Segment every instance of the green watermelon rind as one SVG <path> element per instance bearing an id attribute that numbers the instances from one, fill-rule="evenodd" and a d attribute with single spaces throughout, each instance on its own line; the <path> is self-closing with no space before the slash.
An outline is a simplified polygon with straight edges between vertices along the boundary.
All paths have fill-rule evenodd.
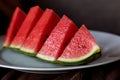
<path id="1" fill-rule="evenodd" d="M 20 50 L 20 52 L 24 54 L 30 56 L 34 56 L 32 57 L 36 56 L 35 53 L 31 53 L 25 52 Z"/>
<path id="2" fill-rule="evenodd" d="M 81 58 L 76 59 L 72 60 L 74 59 L 64 59 L 58 58 L 56 63 L 63 65 L 72 65 L 85 64 L 89 63 L 97 59 L 101 56 L 101 51 L 100 47 L 97 47 L 93 48 L 93 49 L 88 56 L 85 57 L 81 59 Z"/>
<path id="3" fill-rule="evenodd" d="M 98 47 L 94 48 L 91 54 L 92 55 L 90 55 L 87 57 L 81 60 L 80 60 L 73 61 L 69 60 L 66 62 L 63 60 L 56 60 L 56 59 L 49 56 L 42 55 L 41 53 L 37 54 L 36 57 L 44 61 L 45 61 L 57 64 L 64 65 L 75 65 L 82 64 L 86 64 L 93 61 L 101 56 L 101 49 L 97 46 Z"/>
<path id="4" fill-rule="evenodd" d="M 24 54 L 30 56 L 34 56 L 32 57 L 36 56 L 35 53 L 31 53 L 19 50 L 19 52 L 23 53 Z"/>
<path id="5" fill-rule="evenodd" d="M 7 44 L 3 44 L 4 49 L 5 48 L 9 48 L 9 47 Z"/>
<path id="6" fill-rule="evenodd" d="M 8 45 L 9 42 L 5 42 L 3 43 L 3 47 L 9 48 L 7 47 L 9 47 L 9 43 Z"/>
<path id="7" fill-rule="evenodd" d="M 31 54 L 24 52 L 19 49 L 11 48 L 7 47 L 3 47 L 4 51 L 6 49 L 8 49 L 14 52 L 24 54 L 28 56 L 34 57 L 35 55 L 36 54 Z"/>
<path id="8" fill-rule="evenodd" d="M 30 56 L 35 56 L 35 54 L 30 53 L 23 51 L 20 50 L 20 48 L 10 47 L 5 47 L 3 48 L 7 48 L 19 53 L 20 53 Z"/>
<path id="9" fill-rule="evenodd" d="M 4 50 L 8 49 L 16 52 L 20 52 L 19 49 L 16 49 L 8 47 L 3 47 Z"/>
<path id="10" fill-rule="evenodd" d="M 81 65 L 89 63 L 97 59 L 101 56 L 101 52 L 97 52 L 99 53 L 94 54 L 91 56 L 83 60 L 74 62 L 65 62 L 57 61 L 56 63 L 67 66 L 68 64 L 68 66 L 71 65 Z"/>
<path id="11" fill-rule="evenodd" d="M 21 46 L 17 45 L 15 45 L 11 44 L 9 47 L 9 48 L 14 49 L 20 49 Z"/>
<path id="12" fill-rule="evenodd" d="M 37 58 L 48 62 L 56 63 L 56 59 L 49 56 L 41 55 L 43 54 L 39 53 L 36 55 Z"/>
<path id="13" fill-rule="evenodd" d="M 33 53 L 21 50 L 21 46 L 17 45 L 14 45 L 12 44 L 8 47 L 11 49 L 18 52 L 25 54 L 29 56 L 35 56 L 35 53 Z"/>
<path id="14" fill-rule="evenodd" d="M 22 52 L 26 54 L 26 55 L 35 56 L 37 53 L 34 51 L 29 49 L 23 48 L 21 46 L 20 51 Z"/>

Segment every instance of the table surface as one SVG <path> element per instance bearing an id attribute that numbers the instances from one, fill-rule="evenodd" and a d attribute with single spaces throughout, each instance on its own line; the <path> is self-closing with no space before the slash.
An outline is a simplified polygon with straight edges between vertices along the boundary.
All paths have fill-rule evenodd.
<path id="1" fill-rule="evenodd" d="M 4 68 L 0 68 L 0 72 L 3 72 L 1 73 L 0 74 L 0 79 L 3 80 L 34 80 L 32 79 L 37 80 L 120 80 L 120 61 L 119 61 L 105 65 L 100 66 L 86 69 L 83 69 L 75 71 L 71 71 L 67 73 L 57 74 L 39 74 L 27 73 L 14 70 Z"/>

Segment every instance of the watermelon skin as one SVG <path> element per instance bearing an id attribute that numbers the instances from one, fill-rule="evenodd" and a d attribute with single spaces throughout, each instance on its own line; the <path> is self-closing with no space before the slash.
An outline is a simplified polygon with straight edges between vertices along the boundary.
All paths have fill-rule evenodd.
<path id="1" fill-rule="evenodd" d="M 31 7 L 25 19 L 17 33 L 10 46 L 10 48 L 14 48 L 19 49 L 22 45 L 24 41 L 34 26 L 38 20 L 41 16 L 43 12 L 41 8 L 38 6 L 33 6 L 35 7 Z"/>
<path id="2" fill-rule="evenodd" d="M 58 15 L 51 9 L 49 9 L 47 8 L 44 12 L 43 14 L 33 29 L 25 41 L 20 49 L 20 50 L 29 54 L 31 53 L 32 54 L 37 54 L 37 53 L 40 49 L 47 38 L 48 35 L 49 37 L 49 35 L 52 30 L 56 25 L 60 19 Z"/>
<path id="3" fill-rule="evenodd" d="M 90 53 L 94 53 L 92 55 L 86 56 L 85 57 L 80 59 L 81 58 L 77 59 L 68 59 L 62 58 L 58 58 L 58 61 L 57 59 L 55 63 L 59 63 L 58 64 L 67 66 L 74 65 L 81 65 L 89 63 L 97 59 L 101 56 L 101 49 L 97 47 L 98 48 L 93 48 L 97 50 L 94 50 Z"/>
<path id="4" fill-rule="evenodd" d="M 17 32 L 24 20 L 26 16 L 26 12 L 25 14 L 24 11 L 23 11 L 18 7 L 17 6 L 14 12 L 11 20 L 8 28 L 6 34 L 5 39 L 3 45 L 3 47 L 9 47 L 9 46 L 14 38 Z"/>
<path id="5" fill-rule="evenodd" d="M 70 40 L 78 29 L 77 27 L 72 20 L 70 20 L 67 16 L 63 15 L 63 16 L 58 23 L 51 33 L 50 36 L 49 36 L 40 50 L 37 55 L 38 58 L 48 61 L 52 62 L 56 61 L 56 59 L 60 56 L 67 44 L 67 42 L 68 44 Z"/>
<path id="6" fill-rule="evenodd" d="M 96 42 L 94 38 L 85 26 L 86 25 L 82 25 L 80 29 L 79 29 L 71 40 L 70 42 L 65 49 L 62 54 L 57 60 L 60 64 L 67 65 L 73 65 L 73 64 L 75 65 L 80 64 L 84 64 L 92 61 L 96 59 L 101 56 L 101 50 L 97 43 Z"/>

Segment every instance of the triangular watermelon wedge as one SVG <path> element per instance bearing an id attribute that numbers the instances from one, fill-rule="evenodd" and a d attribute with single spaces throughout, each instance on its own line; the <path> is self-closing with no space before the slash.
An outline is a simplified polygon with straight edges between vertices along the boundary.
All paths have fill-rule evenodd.
<path id="1" fill-rule="evenodd" d="M 9 46 L 14 38 L 16 34 L 24 20 L 26 16 L 27 15 L 23 12 L 25 11 L 23 11 L 18 7 L 17 6 L 14 12 L 10 23 L 6 33 L 5 39 L 3 45 L 3 47 L 9 47 Z"/>
<path id="2" fill-rule="evenodd" d="M 99 53 L 101 52 L 100 48 L 96 42 L 94 38 L 87 28 L 86 29 L 85 25 L 81 25 L 83 26 L 79 29 L 71 40 L 70 42 L 65 49 L 62 54 L 58 59 L 58 61 L 60 64 L 67 65 L 71 65 L 75 64 L 73 65 L 79 64 L 83 64 L 93 61 L 93 60 L 98 58 L 98 56 L 99 58 L 101 54 Z"/>
<path id="3" fill-rule="evenodd" d="M 52 30 L 56 25 L 60 18 L 59 17 L 52 9 L 48 9 L 48 7 L 44 12 L 43 14 L 33 29 L 23 44 L 20 50 L 29 54 L 34 54 L 35 55 L 40 49 L 47 38 Z"/>
<path id="4" fill-rule="evenodd" d="M 25 19 L 20 28 L 12 42 L 10 46 L 10 48 L 14 48 L 19 49 L 22 45 L 24 41 L 34 26 L 38 20 L 41 16 L 43 12 L 41 8 L 38 6 L 33 6 L 35 7 L 31 7 Z"/>
<path id="5" fill-rule="evenodd" d="M 70 40 L 78 29 L 77 27 L 71 19 L 70 19 L 65 15 L 63 15 L 63 16 L 60 20 L 56 26 L 52 31 L 50 35 L 47 39 L 44 44 L 40 50 L 37 55 L 38 58 L 48 61 L 52 62 L 56 61 L 56 60 L 61 54 L 65 47 L 66 47 L 67 43 L 69 43 Z"/>

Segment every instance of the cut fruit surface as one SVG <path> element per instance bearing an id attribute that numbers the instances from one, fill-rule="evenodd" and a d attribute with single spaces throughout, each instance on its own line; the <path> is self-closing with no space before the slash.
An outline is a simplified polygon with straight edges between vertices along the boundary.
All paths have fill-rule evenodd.
<path id="1" fill-rule="evenodd" d="M 20 50 L 25 52 L 29 54 L 29 53 L 34 54 L 36 54 L 40 49 L 47 38 L 54 27 L 55 27 L 59 20 L 60 19 L 58 15 L 51 9 L 49 9 L 47 8 L 44 12 L 40 19 L 39 19 L 37 23 L 27 38 L 24 42 L 21 48 L 20 49 Z"/>
<path id="2" fill-rule="evenodd" d="M 5 39 L 3 45 L 3 47 L 9 47 L 9 46 L 14 38 L 16 34 L 24 20 L 26 16 L 26 12 L 25 14 L 24 11 L 23 11 L 18 7 L 17 6 L 12 16 L 12 18 L 10 22 L 9 26 L 6 33 Z"/>
<path id="3" fill-rule="evenodd" d="M 37 57 L 45 60 L 53 62 L 53 61 L 57 61 L 56 60 L 61 54 L 65 47 L 66 47 L 67 43 L 69 43 L 70 40 L 78 29 L 77 27 L 72 20 L 70 20 L 67 16 L 63 15 L 63 16 L 60 20 L 56 26 L 52 31 L 50 35 L 47 39 L 44 44 L 40 50 L 37 55 Z"/>
<path id="4" fill-rule="evenodd" d="M 79 29 L 71 40 L 70 42 L 65 49 L 62 54 L 58 59 L 58 62 L 65 65 L 78 64 L 82 64 L 92 61 L 97 58 L 100 57 L 100 48 L 97 44 L 94 38 L 85 26 L 86 25 L 81 25 L 83 26 Z"/>
<path id="5" fill-rule="evenodd" d="M 35 6 L 31 8 L 30 9 L 25 19 L 17 33 L 10 46 L 11 48 L 15 48 L 19 49 L 22 45 L 24 41 L 34 26 L 38 20 L 41 16 L 43 12 L 41 8 L 39 6 Z"/>

